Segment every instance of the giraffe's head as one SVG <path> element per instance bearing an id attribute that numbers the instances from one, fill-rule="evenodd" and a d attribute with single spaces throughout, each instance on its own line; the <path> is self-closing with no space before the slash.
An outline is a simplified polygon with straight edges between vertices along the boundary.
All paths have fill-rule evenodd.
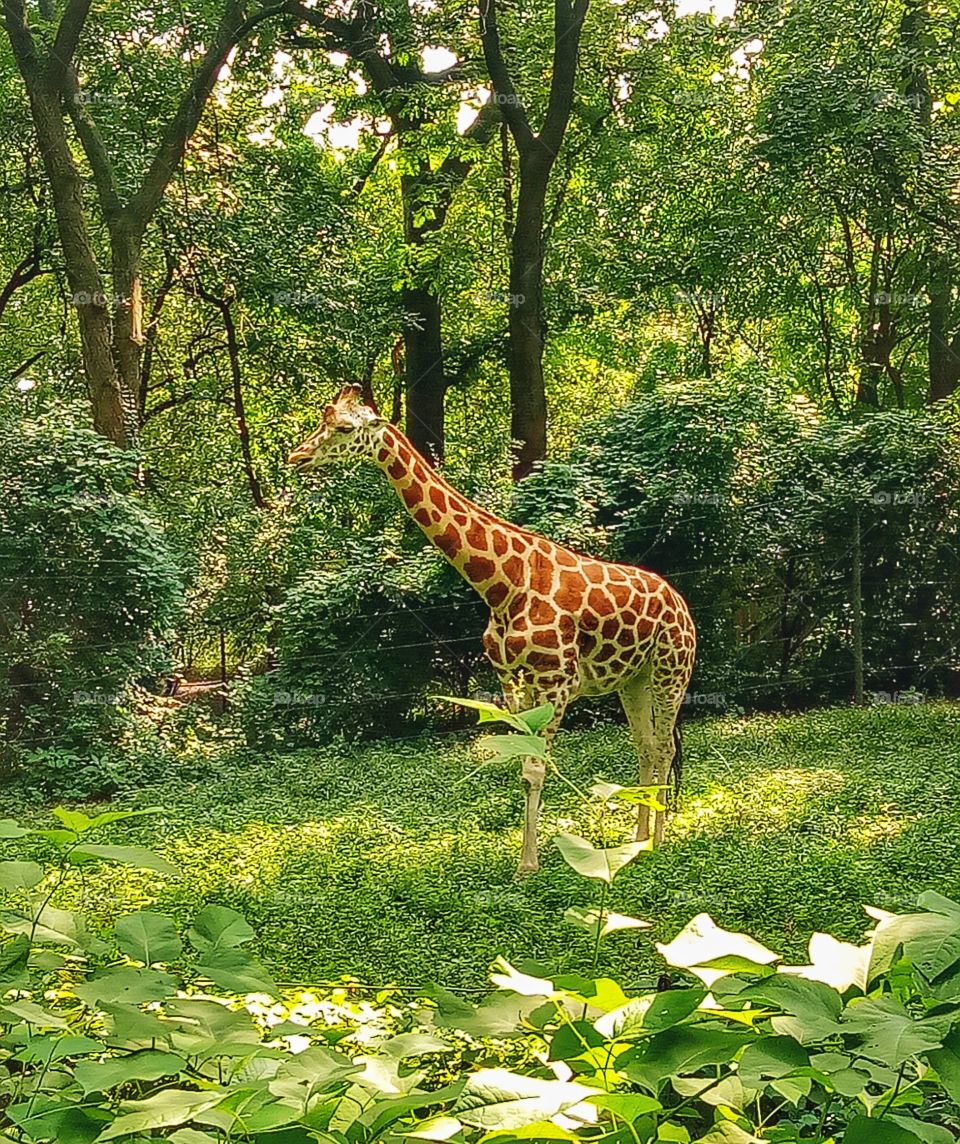
<path id="1" fill-rule="evenodd" d="M 385 423 L 374 409 L 364 403 L 360 386 L 350 385 L 342 389 L 336 399 L 325 407 L 321 425 L 290 453 L 287 461 L 303 472 L 352 458 L 369 457 L 374 451 L 374 437 L 376 430 Z"/>

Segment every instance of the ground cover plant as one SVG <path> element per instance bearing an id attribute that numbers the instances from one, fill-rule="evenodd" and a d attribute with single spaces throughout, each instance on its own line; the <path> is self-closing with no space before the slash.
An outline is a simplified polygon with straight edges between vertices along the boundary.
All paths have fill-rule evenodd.
<path id="1" fill-rule="evenodd" d="M 439 982 L 455 987 L 484 987 L 487 962 L 494 951 L 510 958 L 534 956 L 571 970 L 582 962 L 583 940 L 561 920 L 566 906 L 585 903 L 584 889 L 555 853 L 545 849 L 543 873 L 519 883 L 514 878 L 522 802 L 515 763 L 486 764 L 462 736 L 355 747 L 341 745 L 266 757 L 242 752 L 214 737 L 194 739 L 164 781 L 123 796 L 118 806 L 161 805 L 162 813 L 118 826 L 126 843 L 152 846 L 180 868 L 177 878 L 103 867 L 70 882 L 64 892 L 105 924 L 120 903 L 169 911 L 183 924 L 210 901 L 240 909 L 256 930 L 254 950 L 282 982 L 334 980 L 347 973 L 368 984 Z M 855 941 L 863 931 L 863 902 L 894 910 L 907 908 L 919 885 L 960 898 L 960 710 L 949 704 L 886 704 L 797 715 L 688 720 L 685 729 L 685 794 L 663 849 L 633 864 L 618 884 L 612 907 L 654 922 L 652 932 L 626 936 L 603 953 L 602 968 L 633 984 L 660 973 L 652 940 L 665 940 L 696 913 L 708 911 L 726 928 L 746 930 L 794 960 L 802 956 L 808 934 L 818 928 Z M 597 777 L 620 784 L 636 781 L 635 757 L 624 729 L 608 726 L 559 736 L 556 759 L 563 773 L 584 793 Z M 600 844 L 604 820 L 609 842 L 628 838 L 632 819 L 552 778 L 547 782 L 544 838 L 565 829 Z M 22 795 L 6 805 L 34 821 L 45 803 Z"/>
<path id="2" fill-rule="evenodd" d="M 724 929 L 702 912 L 657 952 L 679 979 L 667 988 L 636 990 L 598 973 L 602 943 L 649 923 L 608 909 L 608 893 L 650 846 L 637 841 L 601 846 L 564 831 L 553 842 L 570 871 L 600 893 L 591 905 L 568 907 L 564 918 L 587 932 L 592 952 L 578 973 L 497 958 L 491 980 L 498 991 L 475 1005 L 434 984 L 405 1006 L 384 990 L 374 1006 L 349 1005 L 341 996 L 287 995 L 246 948 L 255 933 L 238 911 L 213 903 L 202 908 L 182 934 L 171 917 L 151 909 L 122 913 L 101 938 L 89 930 L 83 914 L 57 904 L 71 873 L 108 865 L 173 875 L 170 862 L 147 848 L 103 842 L 104 833 L 157 811 L 109 811 L 95 816 L 57 806 L 53 829 L 31 829 L 9 818 L 0 821 L 0 837 L 15 847 L 31 840 L 48 846 L 47 864 L 15 859 L 0 863 L 0 884 L 8 900 L 0 918 L 0 1128 L 7 1139 L 46 1142 L 143 1141 L 162 1133 L 178 1144 L 210 1144 L 222 1140 L 293 1142 L 590 1140 L 751 1144 L 761 1140 L 898 1144 L 948 1144 L 960 1122 L 960 903 L 926 890 L 906 914 L 870 909 L 875 924 L 865 943 L 844 943 L 821 931 L 809 938 L 809 960 L 793 966 L 750 936 Z M 629 806 L 650 792 L 605 784 L 599 796 Z M 511 754 L 509 736 L 494 741 L 501 755 Z"/>

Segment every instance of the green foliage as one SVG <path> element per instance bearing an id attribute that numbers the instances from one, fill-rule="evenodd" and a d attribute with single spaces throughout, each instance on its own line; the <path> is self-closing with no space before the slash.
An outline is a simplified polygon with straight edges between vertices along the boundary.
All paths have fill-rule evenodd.
<path id="1" fill-rule="evenodd" d="M 179 1144 L 227 1140 L 336 1142 L 583 1140 L 743 1142 L 759 1140 L 942 1142 L 953 1140 L 960 1112 L 960 904 L 938 894 L 923 893 L 910 914 L 873 912 L 878 922 L 863 944 L 842 943 L 822 933 L 810 938 L 808 964 L 786 966 L 775 951 L 700 914 L 658 952 L 681 980 L 663 992 L 638 992 L 596 972 L 596 952 L 605 936 L 644 924 L 599 908 L 593 921 L 595 963 L 587 975 L 497 960 L 491 977 L 497 992 L 475 1006 L 436 986 L 405 1006 L 386 989 L 371 1007 L 351 1005 L 348 992 L 284 994 L 245 948 L 255 933 L 238 912 L 216 904 L 200 910 L 185 934 L 164 914 L 144 909 L 118 918 L 105 941 L 91 935 L 82 915 L 53 904 L 67 869 L 78 863 L 121 862 L 175 876 L 177 871 L 152 852 L 96 842 L 103 830 L 151 811 L 87 814 L 58 808 L 59 828 L 37 831 L 4 819 L 0 835 L 24 845 L 35 835 L 54 850 L 54 862 L 0 861 L 0 890 L 12 904 L 0 914 L 0 1076 L 0 1129 L 11 1138 L 42 1142 L 138 1141 L 158 1134 Z M 566 835 L 558 844 L 572 867 L 591 879 L 602 866 L 602 898 L 638 850 L 596 847 Z"/>
<path id="2" fill-rule="evenodd" d="M 401 547 L 402 540 L 388 535 L 346 541 L 347 553 L 328 563 L 314 553 L 299 570 L 277 609 L 279 668 L 250 683 L 238 698 L 239 714 L 251 744 L 307 743 L 345 731 L 349 735 L 394 735 L 436 717 L 437 705 L 427 697 L 436 686 L 466 690 L 482 661 L 481 635 L 486 614 L 482 604 L 432 549 Z"/>
<path id="3" fill-rule="evenodd" d="M 55 743 L 59 754 L 34 756 L 55 788 L 58 770 L 87 766 L 85 760 L 119 737 L 137 701 L 134 683 L 154 688 L 171 661 L 165 641 L 180 607 L 179 577 L 162 536 L 134 491 L 134 458 L 119 451 L 95 434 L 64 417 L 35 421 L 0 419 L 0 565 L 4 586 L 0 611 L 0 699 L 9 747 L 8 765 Z"/>
<path id="4" fill-rule="evenodd" d="M 956 468 L 958 429 L 955 413 L 886 412 L 855 420 L 824 415 L 801 397 L 787 398 L 751 371 L 744 376 L 661 386 L 608 414 L 562 464 L 548 465 L 516 491 L 516 514 L 536 527 L 551 527 L 565 515 L 574 535 L 602 534 L 606 557 L 651 567 L 669 578 L 690 600 L 700 639 L 694 691 L 714 706 L 727 707 L 843 698 L 851 694 L 850 583 L 853 521 L 859 517 L 862 542 L 864 632 L 869 685 L 886 696 L 916 687 L 935 692 L 950 685 L 949 650 L 960 635 L 960 618 L 952 604 L 960 589 L 956 539 L 960 520 L 960 473 Z"/>

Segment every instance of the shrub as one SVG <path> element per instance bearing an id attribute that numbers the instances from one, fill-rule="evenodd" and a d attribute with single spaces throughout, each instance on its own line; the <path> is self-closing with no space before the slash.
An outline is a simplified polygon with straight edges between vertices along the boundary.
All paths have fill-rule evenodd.
<path id="1" fill-rule="evenodd" d="M 481 636 L 487 616 L 482 604 L 433 550 L 421 548 L 399 556 L 388 540 L 370 538 L 350 541 L 342 566 L 305 569 L 292 584 L 277 612 L 280 633 L 278 669 L 249 682 L 238 696 L 238 708 L 250 741 L 264 746 L 269 741 L 307 742 L 345 732 L 350 736 L 399 734 L 438 719 L 438 706 L 427 697 L 437 689 L 467 690 L 482 662 Z"/>
<path id="2" fill-rule="evenodd" d="M 144 509 L 134 484 L 136 460 L 92 432 L 58 417 L 58 421 L 0 421 L 0 567 L 5 587 L 0 602 L 0 702 L 10 746 L 6 764 L 22 763 L 29 751 L 54 747 L 75 753 L 81 764 L 89 741 L 105 744 L 118 739 L 131 716 L 134 683 L 153 688 L 170 664 L 165 637 L 178 612 L 180 595 L 177 571 L 159 530 Z"/>
<path id="3" fill-rule="evenodd" d="M 858 419 L 837 419 L 751 373 L 696 384 L 664 385 L 633 400 L 587 431 L 583 442 L 564 462 L 548 464 L 517 489 L 515 514 L 535 528 L 611 559 L 652 568 L 673 581 L 690 601 L 699 632 L 698 666 L 692 690 L 729 708 L 843 699 L 852 692 L 851 583 L 854 522 L 860 520 L 864 642 L 868 684 L 882 692 L 957 689 L 949 650 L 960 636 L 960 562 L 956 555 L 960 529 L 960 480 L 957 415 L 946 407 L 935 413 L 908 411 L 878 413 Z"/>

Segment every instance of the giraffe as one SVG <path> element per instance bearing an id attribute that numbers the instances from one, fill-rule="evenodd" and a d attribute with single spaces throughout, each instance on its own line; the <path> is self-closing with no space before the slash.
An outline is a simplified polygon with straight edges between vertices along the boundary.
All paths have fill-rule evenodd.
<path id="1" fill-rule="evenodd" d="M 541 536 L 508 523 L 462 496 L 433 469 L 399 430 L 362 401 L 360 386 L 346 386 L 325 409 L 321 426 L 290 453 L 288 461 L 302 472 L 351 459 L 371 460 L 383 471 L 419 528 L 491 608 L 483 642 L 486 654 L 499 677 L 508 707 L 515 712 L 550 702 L 555 713 L 545 735 L 551 743 L 569 702 L 578 697 L 618 692 L 640 760 L 640 785 L 666 784 L 678 757 L 677 717 L 692 673 L 696 642 L 693 620 L 685 601 L 669 583 L 651 571 L 582 556 Z M 519 873 L 531 873 L 539 868 L 537 827 L 545 775 L 545 761 L 528 757 L 522 764 L 525 810 Z M 663 837 L 664 813 L 639 808 L 636 837 L 659 844 Z"/>

